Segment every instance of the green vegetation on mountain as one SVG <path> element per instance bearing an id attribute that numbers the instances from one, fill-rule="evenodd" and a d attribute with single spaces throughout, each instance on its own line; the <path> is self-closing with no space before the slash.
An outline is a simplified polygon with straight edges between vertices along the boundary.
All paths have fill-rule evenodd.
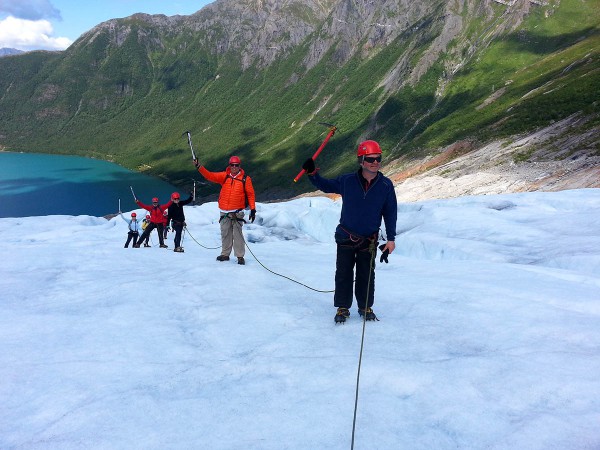
<path id="1" fill-rule="evenodd" d="M 286 20 L 305 24 L 305 28 L 288 27 L 258 41 L 261 45 L 232 38 L 236 33 L 262 36 L 260 23 L 231 16 L 237 4 L 211 5 L 196 14 L 177 21 L 158 16 L 136 15 L 102 24 L 87 33 L 64 52 L 35 52 L 0 58 L 0 147 L 8 150 L 82 155 L 105 159 L 166 178 L 175 184 L 186 185 L 195 176 L 183 130 L 190 130 L 201 162 L 213 170 L 222 169 L 229 154 L 240 154 L 249 173 L 253 175 L 260 199 L 288 197 L 310 188 L 307 183 L 291 182 L 304 160 L 313 153 L 328 131 L 319 121 L 334 123 L 339 130 L 319 159 L 328 175 L 353 167 L 355 143 L 364 138 L 379 139 L 388 157 L 409 159 L 433 153 L 463 138 L 481 142 L 526 132 L 578 113 L 595 118 L 590 123 L 598 124 L 600 92 L 600 0 L 555 0 L 518 9 L 519 2 L 512 6 L 473 0 L 455 10 L 444 1 L 428 2 L 429 7 L 414 12 L 414 22 L 400 27 L 401 7 L 385 0 L 379 10 L 351 11 L 341 18 L 340 2 L 330 2 L 322 19 L 308 1 L 284 7 Z"/>

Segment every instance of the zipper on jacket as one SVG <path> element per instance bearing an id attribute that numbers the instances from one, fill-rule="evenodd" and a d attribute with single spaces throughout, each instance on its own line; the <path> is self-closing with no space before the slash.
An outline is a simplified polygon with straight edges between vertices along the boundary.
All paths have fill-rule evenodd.
<path id="1" fill-rule="evenodd" d="M 359 179 L 359 183 L 363 192 L 363 200 L 365 200 L 367 195 L 368 191 L 372 189 L 372 188 L 378 181 L 380 177 L 379 176 L 379 171 L 378 173 L 374 179 L 373 184 L 367 189 L 365 189 L 365 187 L 361 181 L 361 176 L 363 176 L 358 174 L 356 175 Z M 368 184 L 369 182 L 369 181 L 365 179 L 366 180 Z"/>

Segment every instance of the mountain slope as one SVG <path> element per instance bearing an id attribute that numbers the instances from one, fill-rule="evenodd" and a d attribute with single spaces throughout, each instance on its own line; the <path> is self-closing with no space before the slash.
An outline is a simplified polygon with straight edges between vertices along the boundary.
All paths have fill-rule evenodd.
<path id="1" fill-rule="evenodd" d="M 353 167 L 353 147 L 364 137 L 379 139 L 395 167 L 406 168 L 456 142 L 467 139 L 478 149 L 488 142 L 532 131 L 575 114 L 581 114 L 597 139 L 587 154 L 598 154 L 597 137 L 600 66 L 599 1 L 499 2 L 485 0 L 412 2 L 384 0 L 380 2 L 268 0 L 218 1 L 189 16 L 151 16 L 140 14 L 99 24 L 61 54 L 37 52 L 0 59 L 0 145 L 11 150 L 74 153 L 116 161 L 124 166 L 146 170 L 181 185 L 189 181 L 192 166 L 182 131 L 191 130 L 200 158 L 209 168 L 220 169 L 227 154 L 240 153 L 249 172 L 255 174 L 260 199 L 290 196 L 308 189 L 305 183 L 290 183 L 301 163 L 317 147 L 327 130 L 315 122 L 333 122 L 340 128 L 320 160 L 328 175 Z"/>

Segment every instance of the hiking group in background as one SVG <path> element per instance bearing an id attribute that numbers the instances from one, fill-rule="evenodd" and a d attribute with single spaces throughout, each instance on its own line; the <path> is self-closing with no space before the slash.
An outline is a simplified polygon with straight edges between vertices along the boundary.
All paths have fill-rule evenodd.
<path id="1" fill-rule="evenodd" d="M 186 200 L 181 201 L 179 192 L 175 192 L 171 195 L 171 199 L 167 204 L 160 205 L 157 197 L 153 197 L 151 206 L 144 204 L 136 198 L 134 198 L 136 203 L 149 212 L 146 216 L 141 224 L 137 220 L 135 211 L 131 214 L 132 220 L 125 219 L 120 210 L 119 213 L 129 226 L 128 238 L 124 248 L 127 248 L 130 241 L 133 240 L 133 247 L 138 249 L 143 242 L 144 247 L 150 247 L 149 240 L 151 232 L 156 228 L 161 248 L 169 248 L 164 242 L 167 236 L 167 230 L 172 229 L 175 233 L 174 243 L 175 247 L 174 252 L 185 252 L 181 245 L 183 228 L 186 226 L 183 206 L 193 202 L 193 195 L 191 194 Z M 144 232 L 139 236 L 140 228 Z"/>
<path id="2" fill-rule="evenodd" d="M 334 319 L 335 323 L 344 323 L 349 316 L 354 296 L 356 300 L 359 314 L 365 321 L 379 320 L 373 311 L 375 279 L 375 262 L 381 223 L 384 222 L 387 241 L 378 247 L 382 253 L 380 262 L 388 263 L 388 257 L 395 249 L 397 210 L 397 199 L 392 181 L 381 173 L 382 151 L 378 143 L 372 140 L 363 141 L 358 146 L 356 154 L 359 170 L 330 179 L 320 177 L 314 160 L 337 128 L 331 125 L 329 134 L 312 158 L 308 158 L 302 166 L 302 170 L 294 180 L 298 180 L 304 173 L 308 174 L 310 182 L 320 191 L 342 195 L 342 205 L 340 219 L 334 234 L 336 245 L 336 259 L 334 305 L 337 309 Z M 241 159 L 237 156 L 231 156 L 225 171 L 211 172 L 199 163 L 192 146 L 190 132 L 186 132 L 196 170 L 206 179 L 221 186 L 218 200 L 221 241 L 221 252 L 216 259 L 220 262 L 229 261 L 232 249 L 239 265 L 245 265 L 245 241 L 241 229 L 246 222 L 244 209 L 250 209 L 249 219 L 252 224 L 256 218 L 255 193 L 251 179 L 241 167 Z M 141 203 L 133 193 L 136 204 L 149 212 L 142 227 L 144 231 L 138 240 L 140 226 L 134 212 L 131 220 L 124 219 L 128 224 L 129 230 L 125 248 L 133 239 L 133 247 L 138 248 L 143 241 L 146 247 L 151 231 L 156 228 L 161 248 L 168 248 L 164 243 L 167 229 L 175 231 L 174 243 L 176 252 L 184 252 L 181 244 L 183 231 L 186 227 L 183 206 L 193 202 L 193 194 L 181 202 L 180 194 L 174 191 L 168 203 L 159 206 L 159 198 L 153 197 L 151 206 Z"/>

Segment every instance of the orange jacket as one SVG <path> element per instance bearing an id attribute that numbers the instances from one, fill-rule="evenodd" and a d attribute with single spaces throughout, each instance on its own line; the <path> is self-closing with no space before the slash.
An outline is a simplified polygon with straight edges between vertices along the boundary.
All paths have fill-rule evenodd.
<path id="1" fill-rule="evenodd" d="M 224 172 L 211 172 L 202 166 L 198 170 L 207 180 L 221 185 L 222 187 L 219 195 L 218 204 L 219 208 L 224 211 L 232 211 L 240 209 L 245 209 L 245 194 L 247 196 L 250 209 L 256 209 L 255 204 L 255 193 L 253 187 L 251 178 L 246 175 L 245 192 L 242 180 L 244 176 L 244 171 L 242 168 L 235 178 L 231 175 L 229 166 Z"/>

